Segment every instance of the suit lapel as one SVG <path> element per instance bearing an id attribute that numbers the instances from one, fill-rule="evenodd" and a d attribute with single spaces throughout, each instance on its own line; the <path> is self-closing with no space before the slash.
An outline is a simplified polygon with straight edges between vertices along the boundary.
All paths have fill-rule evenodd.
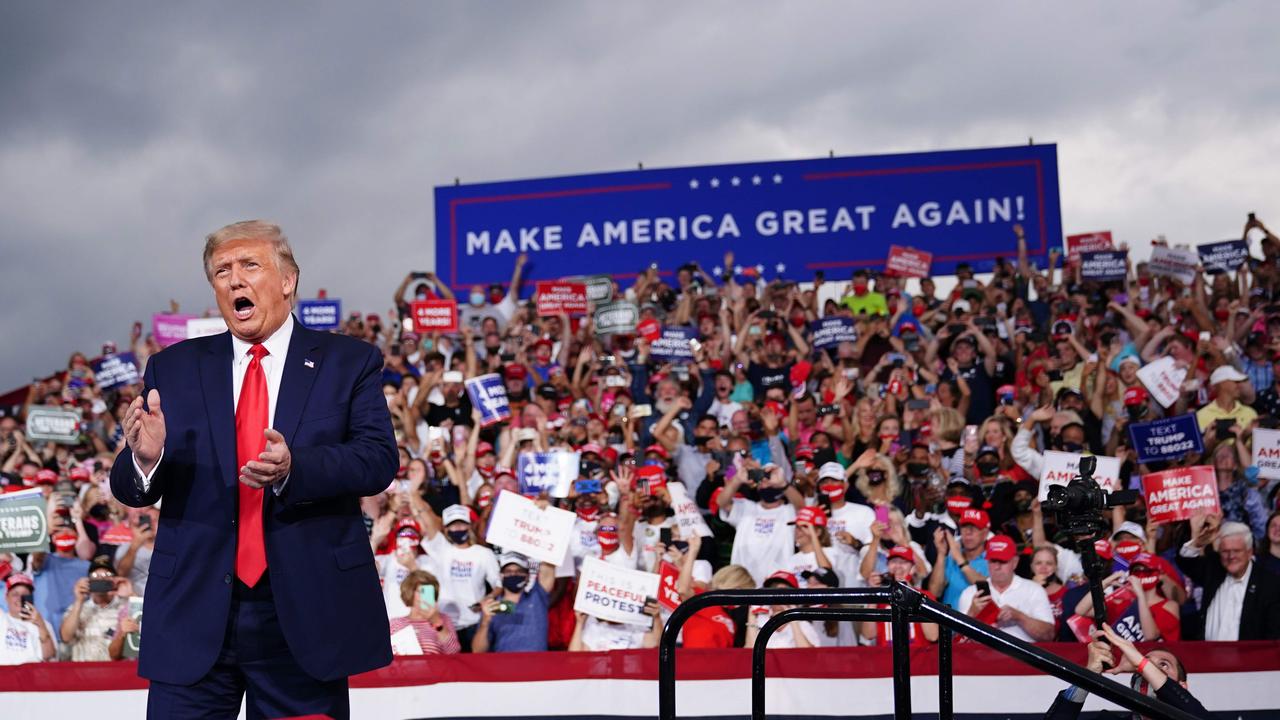
<path id="1" fill-rule="evenodd" d="M 227 487 L 235 485 L 237 478 L 234 408 L 232 373 L 232 346 L 230 333 L 226 332 L 209 339 L 207 351 L 201 356 L 200 374 L 214 446 L 220 469 Z"/>
<path id="2" fill-rule="evenodd" d="M 304 408 L 322 360 L 321 346 L 317 341 L 318 334 L 306 328 L 294 318 L 290 317 L 294 325 L 285 361 L 273 423 L 273 427 L 284 436 L 286 445 L 291 446 Z"/>

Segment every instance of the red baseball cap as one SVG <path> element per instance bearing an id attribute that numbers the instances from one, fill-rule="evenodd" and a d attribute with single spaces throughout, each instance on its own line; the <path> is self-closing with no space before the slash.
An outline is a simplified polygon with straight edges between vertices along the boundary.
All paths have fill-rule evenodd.
<path id="1" fill-rule="evenodd" d="M 1012 539 L 1005 535 L 995 535 L 987 540 L 986 545 L 986 557 L 988 561 L 1008 562 L 1012 560 L 1016 557 L 1017 553 L 1016 545 Z"/>
<path id="2" fill-rule="evenodd" d="M 789 411 L 785 405 L 776 401 L 766 401 L 764 404 L 764 408 L 772 411 L 778 418 L 784 418 L 789 415 Z"/>
<path id="3" fill-rule="evenodd" d="M 814 456 L 814 449 L 810 445 L 798 445 L 795 451 L 795 459 L 807 459 L 812 460 Z"/>
<path id="4" fill-rule="evenodd" d="M 1111 542 L 1104 538 L 1095 541 L 1094 545 L 1096 554 L 1101 558 L 1105 560 L 1111 560 L 1114 556 Z"/>
<path id="5" fill-rule="evenodd" d="M 990 527 L 990 520 L 986 511 L 979 509 L 970 507 L 965 509 L 961 514 L 958 524 L 962 526 L 966 524 L 972 525 L 982 529 L 986 529 Z"/>
<path id="6" fill-rule="evenodd" d="M 659 443 L 654 443 L 644 449 L 643 454 L 653 453 L 657 454 L 665 460 L 670 460 L 670 453 Z"/>
<path id="7" fill-rule="evenodd" d="M 76 481 L 87 481 L 91 479 L 91 474 L 89 470 L 83 467 L 78 466 L 70 469 L 68 475 L 71 480 Z"/>
<path id="8" fill-rule="evenodd" d="M 34 591 L 34 583 L 31 577 L 22 573 L 12 573 L 6 580 L 6 592 L 19 585 L 25 585 Z"/>
<path id="9" fill-rule="evenodd" d="M 1140 566 L 1147 568 L 1149 570 L 1160 571 L 1161 567 L 1153 554 L 1143 552 L 1134 556 L 1130 561 L 1130 571 L 1132 572 L 1135 567 Z"/>
<path id="10" fill-rule="evenodd" d="M 907 545 L 896 545 L 888 550 L 888 559 L 892 559 L 897 558 L 905 560 L 913 564 L 915 559 L 913 549 Z"/>
<path id="11" fill-rule="evenodd" d="M 780 580 L 794 588 L 799 590 L 799 582 L 794 574 L 786 571 L 781 570 L 772 574 L 764 580 L 763 586 L 768 586 L 769 581 Z"/>
<path id="12" fill-rule="evenodd" d="M 1132 406 L 1140 405 L 1147 402 L 1148 394 L 1145 388 L 1136 385 L 1126 389 L 1123 396 L 1123 405 L 1127 407 Z"/>
<path id="13" fill-rule="evenodd" d="M 36 473 L 35 480 L 37 485 L 52 485 L 57 483 L 58 479 L 58 473 L 52 470 L 46 469 L 42 469 Z"/>
<path id="14" fill-rule="evenodd" d="M 804 523 L 812 525 L 816 527 L 826 527 L 828 524 L 828 520 L 824 511 L 821 507 L 813 506 L 806 506 L 797 511 L 795 520 L 789 524 L 794 525 Z"/>
<path id="15" fill-rule="evenodd" d="M 504 374 L 507 379 L 523 379 L 527 377 L 527 370 L 523 365 L 515 364 L 509 364 L 504 369 Z"/>
<path id="16" fill-rule="evenodd" d="M 602 458 L 611 464 L 616 464 L 620 455 L 617 450 L 611 447 L 603 449 L 601 456 Z"/>
<path id="17" fill-rule="evenodd" d="M 477 458 L 486 454 L 490 454 L 495 452 L 493 445 L 488 442 L 482 441 L 476 445 L 475 455 Z"/>

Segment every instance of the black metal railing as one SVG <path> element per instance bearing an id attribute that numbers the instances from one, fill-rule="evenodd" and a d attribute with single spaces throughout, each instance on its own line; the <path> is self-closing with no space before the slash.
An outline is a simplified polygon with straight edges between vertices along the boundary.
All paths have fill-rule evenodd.
<path id="1" fill-rule="evenodd" d="M 683 624 L 696 612 L 712 606 L 769 605 L 798 605 L 773 617 L 757 635 L 752 664 L 752 718 L 758 720 L 765 718 L 765 649 L 772 634 L 785 623 L 799 619 L 890 620 L 892 633 L 893 679 L 896 719 L 911 719 L 909 623 L 915 621 L 939 624 L 939 718 L 951 720 L 953 699 L 951 664 L 952 633 L 965 636 L 1112 702 L 1156 720 L 1199 720 L 1195 716 L 1135 691 L 928 598 L 915 589 L 896 582 L 887 588 L 847 588 L 720 590 L 693 596 L 675 609 L 665 626 L 659 648 L 659 720 L 676 720 L 676 641 Z M 887 605 L 889 609 L 869 608 L 812 607 L 814 605 Z"/>

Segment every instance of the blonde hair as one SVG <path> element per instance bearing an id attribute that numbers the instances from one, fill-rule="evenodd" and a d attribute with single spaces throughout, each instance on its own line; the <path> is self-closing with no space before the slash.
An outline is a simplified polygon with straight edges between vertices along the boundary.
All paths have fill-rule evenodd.
<path id="1" fill-rule="evenodd" d="M 884 485 L 887 489 L 887 500 L 891 501 L 902 493 L 902 486 L 895 469 L 893 461 L 889 456 L 882 454 L 877 454 L 875 468 L 885 471 L 886 479 Z M 858 469 L 855 482 L 855 486 L 864 498 L 871 499 L 871 485 L 866 473 L 866 469 Z"/>
<path id="2" fill-rule="evenodd" d="M 964 416 L 957 409 L 946 407 L 940 407 L 932 410 L 930 423 L 932 435 L 942 440 L 955 443 L 959 443 L 965 424 Z"/>
<path id="3" fill-rule="evenodd" d="M 208 280 L 212 282 L 213 275 L 212 258 L 218 247 L 233 240 L 242 239 L 262 240 L 271 243 L 277 262 L 277 268 L 283 273 L 293 275 L 295 282 L 294 292 L 290 297 L 291 301 L 296 294 L 297 281 L 300 276 L 300 270 L 288 240 L 278 225 L 262 220 L 248 220 L 234 223 L 225 226 L 207 236 L 203 256 L 204 267 Z"/>
<path id="4" fill-rule="evenodd" d="M 755 582 L 750 573 L 746 568 L 740 565 L 729 565 L 720 569 L 712 576 L 710 585 L 712 589 L 720 590 L 729 589 L 753 589 L 757 587 Z"/>

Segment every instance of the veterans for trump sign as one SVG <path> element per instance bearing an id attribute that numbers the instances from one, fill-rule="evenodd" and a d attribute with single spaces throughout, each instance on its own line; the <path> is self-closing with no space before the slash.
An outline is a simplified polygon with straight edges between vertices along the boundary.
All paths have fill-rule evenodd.
<path id="1" fill-rule="evenodd" d="M 1079 474 L 1079 462 L 1082 454 L 1054 451 L 1044 452 L 1038 499 L 1043 502 L 1048 496 L 1049 488 L 1055 485 L 1066 485 Z M 1108 493 L 1122 488 L 1119 477 L 1121 464 L 1118 458 L 1103 456 L 1096 456 L 1097 462 L 1093 477 L 1100 488 Z"/>
<path id="2" fill-rule="evenodd" d="M 527 279 L 535 281 L 607 273 L 625 279 L 654 262 L 665 269 L 695 261 L 715 275 L 735 268 L 716 269 L 730 249 L 748 267 L 847 270 L 857 267 L 885 267 L 887 249 L 894 244 L 932 255 L 931 271 L 950 274 L 959 262 L 968 262 L 976 272 L 992 271 L 996 259 L 1014 254 L 1013 224 L 1025 226 L 1029 256 L 1042 261 L 1061 235 L 1056 148 L 1053 144 L 953 151 L 669 168 L 436 187 L 436 268 L 453 289 L 505 281 L 513 258 L 523 252 L 531 259 Z"/>
<path id="3" fill-rule="evenodd" d="M 1220 509 L 1215 470 L 1210 466 L 1195 466 L 1167 470 L 1142 476 L 1142 485 L 1148 516 L 1153 522 L 1161 524 L 1185 520 L 1197 515 L 1220 514 Z"/>
<path id="4" fill-rule="evenodd" d="M 66 444 L 74 444 L 79 441 L 81 416 L 77 411 L 45 406 L 33 406 L 28 409 L 26 428 L 26 437 L 32 440 L 43 440 Z"/>
<path id="5" fill-rule="evenodd" d="M 501 548 L 505 551 L 519 553 L 543 562 L 558 566 L 562 563 L 569 544 L 576 518 L 573 512 L 553 507 L 540 508 L 536 502 L 517 493 L 503 490 L 496 497 L 485 539 L 487 544 Z"/>
<path id="6" fill-rule="evenodd" d="M 37 488 L 0 495 L 0 552 L 23 553 L 37 551 L 44 551 L 48 549 L 48 522 L 46 516 L 45 499 L 41 490 Z"/>
<path id="7" fill-rule="evenodd" d="M 653 618 L 643 611 L 647 601 L 657 599 L 660 581 L 659 574 L 629 569 L 611 564 L 593 556 L 586 556 L 583 561 L 574 607 L 575 611 L 584 613 L 605 621 L 646 626 L 653 624 Z"/>

